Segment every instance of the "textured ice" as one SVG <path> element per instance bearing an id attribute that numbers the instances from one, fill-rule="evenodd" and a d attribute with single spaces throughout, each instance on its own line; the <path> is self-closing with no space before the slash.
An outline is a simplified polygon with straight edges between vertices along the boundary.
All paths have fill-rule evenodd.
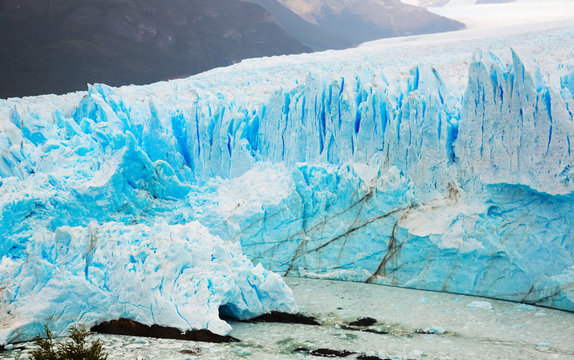
<path id="1" fill-rule="evenodd" d="M 269 273 L 260 266 L 254 266 L 241 252 L 239 245 L 224 241 L 210 234 L 208 229 L 196 222 L 191 222 L 184 225 L 170 225 L 162 221 L 151 225 L 125 225 L 113 222 L 102 224 L 91 223 L 87 226 L 59 227 L 53 233 L 48 230 L 38 231 L 28 240 L 25 257 L 21 259 L 3 258 L 0 280 L 5 288 L 2 295 L 0 340 L 14 342 L 28 340 L 36 334 L 40 334 L 46 322 L 59 334 L 71 324 L 79 324 L 89 327 L 108 320 L 127 318 L 147 324 L 156 324 L 183 329 L 206 329 L 219 334 L 226 334 L 232 328 L 218 316 L 221 309 L 237 319 L 246 319 L 274 310 L 292 312 L 296 310 L 292 293 L 277 274 Z"/>
<path id="2" fill-rule="evenodd" d="M 478 32 L 467 32 L 453 40 L 444 35 L 379 42 L 346 51 L 253 60 L 186 79 L 140 87 L 112 88 L 97 84 L 80 94 L 0 100 L 0 259 L 2 343 L 33 338 L 46 320 L 60 334 L 72 323 L 88 325 L 120 316 L 187 329 L 206 328 L 222 333 L 229 329 L 216 313 L 220 307 L 229 315 L 246 318 L 271 310 L 293 311 L 295 307 L 289 290 L 279 278 L 246 260 L 282 274 L 323 277 L 485 296 L 574 310 L 574 190 L 573 49 L 574 28 L 569 24 L 549 29 L 503 33 L 497 42 Z M 545 54 L 541 68 L 527 58 Z"/>

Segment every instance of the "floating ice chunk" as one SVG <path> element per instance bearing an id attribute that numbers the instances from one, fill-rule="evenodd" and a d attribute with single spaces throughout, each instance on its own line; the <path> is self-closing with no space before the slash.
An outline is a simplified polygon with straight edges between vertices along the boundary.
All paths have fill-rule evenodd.
<path id="1" fill-rule="evenodd" d="M 481 309 L 488 310 L 492 310 L 492 305 L 490 302 L 484 301 L 474 301 L 467 305 L 468 307 Z"/>
<path id="2" fill-rule="evenodd" d="M 421 329 L 423 333 L 428 334 L 444 334 L 445 332 L 445 331 L 442 327 L 438 326 L 431 326 L 433 327 Z"/>
<path id="3" fill-rule="evenodd" d="M 421 350 L 415 349 L 410 352 L 410 355 L 416 357 L 420 357 L 424 356 L 424 352 Z"/>

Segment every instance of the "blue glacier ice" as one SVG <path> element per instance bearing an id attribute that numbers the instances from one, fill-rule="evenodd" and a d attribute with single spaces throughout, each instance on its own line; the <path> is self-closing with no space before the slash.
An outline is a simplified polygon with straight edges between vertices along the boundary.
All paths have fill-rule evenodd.
<path id="1" fill-rule="evenodd" d="M 254 267 L 242 254 L 238 244 L 231 244 L 211 235 L 208 229 L 195 222 L 179 225 L 172 225 L 160 221 L 149 225 L 127 225 L 111 222 L 101 225 L 92 223 L 87 226 L 59 227 L 53 233 L 46 230 L 37 232 L 30 238 L 25 259 L 4 260 L 1 279 L 6 288 L 3 294 L 3 326 L 0 335 L 4 341 L 18 341 L 29 340 L 32 333 L 40 334 L 46 322 L 59 333 L 71 324 L 95 325 L 107 320 L 127 318 L 147 324 L 156 324 L 183 329 L 207 329 L 215 333 L 224 334 L 231 330 L 230 326 L 219 318 L 220 308 L 236 318 L 245 319 L 260 315 L 273 309 L 292 312 L 296 310 L 292 294 L 277 274 L 269 273 L 259 265 Z"/>
<path id="2" fill-rule="evenodd" d="M 348 280 L 499 298 L 574 311 L 574 137 L 573 55 L 539 68 L 503 43 L 495 45 L 507 55 L 502 56 L 483 50 L 464 49 L 435 65 L 432 57 L 383 61 L 375 45 L 339 52 L 253 60 L 186 79 L 143 86 L 113 88 L 95 83 L 87 92 L 0 101 L 0 344 L 33 338 L 46 322 L 60 335 L 73 323 L 86 326 L 121 317 L 176 327 L 182 330 L 206 328 L 224 334 L 231 328 L 218 315 L 219 309 L 236 318 L 250 318 L 271 310 L 297 311 L 292 294 L 277 274 Z M 554 32 L 548 46 L 572 38 L 574 28 Z M 450 76 L 461 68 L 465 69 L 462 83 Z"/>

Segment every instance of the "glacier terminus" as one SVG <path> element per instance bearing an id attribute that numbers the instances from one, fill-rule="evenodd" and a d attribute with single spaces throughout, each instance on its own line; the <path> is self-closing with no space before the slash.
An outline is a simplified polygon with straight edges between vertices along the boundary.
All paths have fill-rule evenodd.
<path id="1" fill-rule="evenodd" d="M 105 321 L 126 317 L 143 323 L 227 333 L 231 328 L 219 315 L 245 320 L 272 311 L 297 312 L 294 296 L 280 275 L 334 279 L 481 296 L 574 311 L 574 47 L 561 45 L 573 43 L 574 27 L 566 22 L 546 28 L 521 28 L 492 39 L 481 31 L 467 31 L 457 36 L 443 34 L 372 42 L 349 50 L 249 60 L 188 78 L 149 85 L 114 88 L 94 83 L 87 92 L 0 100 L 0 344 L 31 340 L 48 324 L 60 336 L 72 325 L 92 326 Z"/>

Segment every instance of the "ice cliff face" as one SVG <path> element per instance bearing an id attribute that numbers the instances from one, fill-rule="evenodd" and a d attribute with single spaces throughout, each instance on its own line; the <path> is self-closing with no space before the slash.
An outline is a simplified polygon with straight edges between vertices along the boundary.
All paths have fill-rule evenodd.
<path id="1" fill-rule="evenodd" d="M 480 56 L 471 66 L 469 84 L 464 100 L 462 117 L 466 120 L 460 125 L 460 139 L 457 143 L 457 156 L 461 159 L 462 167 L 471 171 L 470 177 L 478 177 L 485 183 L 509 183 L 526 185 L 536 190 L 552 194 L 569 194 L 572 190 L 574 177 L 572 149 L 572 112 L 573 108 L 572 88 L 568 86 L 568 80 L 571 76 L 563 77 L 560 88 L 548 88 L 539 72 L 529 74 L 514 52 L 512 72 L 509 72 L 492 57 Z"/>
<path id="2" fill-rule="evenodd" d="M 335 58 L 326 71 L 311 70 L 303 77 L 296 71 L 277 88 L 273 67 L 263 70 L 243 64 L 194 78 L 142 87 L 111 88 L 103 85 L 93 85 L 87 93 L 0 101 L 0 176 L 0 227 L 2 342 L 30 339 L 47 320 L 61 333 L 72 323 L 88 324 L 120 317 L 184 328 L 206 328 L 222 333 L 229 329 L 216 315 L 219 307 L 232 316 L 247 318 L 271 310 L 294 311 L 293 297 L 280 279 L 246 259 L 282 274 L 324 277 L 494 297 L 574 310 L 574 238 L 572 207 L 574 203 L 574 157 L 569 149 L 574 136 L 572 73 L 563 65 L 560 81 L 546 80 L 535 67 L 525 66 L 516 53 L 507 64 L 489 52 L 477 52 L 471 60 L 464 92 L 429 65 L 414 66 L 406 76 L 385 75 L 385 65 L 374 61 L 350 70 Z M 269 59 L 285 72 L 287 60 Z M 291 59 L 305 66 L 305 57 Z"/>
<path id="3" fill-rule="evenodd" d="M 286 95 L 279 118 L 283 124 L 266 134 L 281 134 L 281 139 L 262 146 L 273 162 L 284 162 L 283 177 L 271 172 L 269 194 L 287 194 L 281 202 L 274 201 L 244 214 L 244 203 L 265 202 L 259 191 L 249 193 L 248 179 L 266 177 L 258 172 L 251 172 L 224 183 L 219 190 L 219 200 L 237 198 L 235 210 L 220 212 L 225 228 L 219 234 L 241 241 L 245 253 L 268 268 L 291 275 L 319 276 L 469 294 L 542 304 L 573 310 L 573 228 L 570 213 L 573 198 L 571 140 L 573 135 L 572 96 L 566 75 L 558 88 L 548 87 L 536 72 L 528 73 L 515 53 L 512 64 L 504 65 L 492 54 L 477 53 L 470 66 L 467 90 L 459 101 L 455 100 L 436 72 L 429 68 L 417 67 L 412 72 L 404 93 L 390 94 L 375 75 L 344 82 L 349 92 L 341 91 L 343 81 L 336 80 L 319 86 L 313 85 Z M 292 178 L 291 183 L 280 183 L 273 178 Z M 288 140 L 292 145 L 284 146 L 285 134 L 293 134 Z"/>
<path id="4" fill-rule="evenodd" d="M 278 275 L 266 271 L 259 264 L 256 268 L 241 252 L 238 244 L 231 244 L 211 235 L 205 227 L 193 222 L 182 225 L 172 225 L 162 222 L 146 225 L 127 225 L 110 222 L 103 225 L 93 223 L 85 227 L 59 227 L 53 232 L 41 228 L 29 239 L 25 259 L 3 259 L 2 283 L 6 287 L 2 295 L 2 322 L 1 339 L 15 342 L 29 340 L 32 333 L 40 334 L 46 322 L 60 334 L 69 324 L 77 323 L 92 327 L 106 319 L 112 320 L 126 317 L 147 324 L 156 324 L 183 329 L 207 329 L 219 334 L 225 334 L 232 328 L 219 317 L 220 307 L 230 315 L 242 319 L 254 317 L 274 309 L 295 310 L 292 294 Z"/>

